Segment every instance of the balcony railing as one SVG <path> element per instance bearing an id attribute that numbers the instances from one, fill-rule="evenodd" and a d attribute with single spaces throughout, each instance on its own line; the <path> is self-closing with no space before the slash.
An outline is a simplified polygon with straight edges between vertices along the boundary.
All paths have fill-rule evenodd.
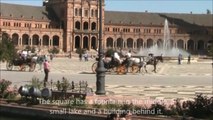
<path id="1" fill-rule="evenodd" d="M 94 34 L 98 34 L 98 30 L 81 30 L 75 29 L 74 32 L 77 33 L 84 33 L 91 34 L 89 33 Z"/>
<path id="2" fill-rule="evenodd" d="M 13 30 L 28 31 L 32 31 L 47 32 L 63 32 L 63 29 L 51 28 L 31 28 L 33 27 L 29 28 L 25 27 L 20 27 L 6 26 L 1 26 L 2 29 Z"/>

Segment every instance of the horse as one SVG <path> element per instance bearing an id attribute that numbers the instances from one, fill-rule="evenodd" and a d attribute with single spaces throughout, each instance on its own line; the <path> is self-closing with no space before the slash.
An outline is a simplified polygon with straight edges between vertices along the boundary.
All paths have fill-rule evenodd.
<path id="1" fill-rule="evenodd" d="M 161 56 L 154 56 L 151 60 L 150 58 L 147 62 L 143 62 L 145 63 L 143 67 L 144 67 L 147 74 L 146 65 L 153 65 L 154 67 L 153 72 L 157 73 L 156 72 L 156 67 L 160 60 L 160 62 L 163 62 L 163 57 Z"/>
<path id="2" fill-rule="evenodd" d="M 141 72 L 142 67 L 146 72 L 147 73 L 146 65 L 153 65 L 154 67 L 153 72 L 157 73 L 156 72 L 156 67 L 159 61 L 162 62 L 163 62 L 163 57 L 161 56 L 154 56 L 150 58 L 151 57 L 145 56 L 139 56 L 135 57 L 131 57 L 130 59 L 130 63 L 129 67 L 132 67 L 133 70 L 132 71 L 134 70 L 134 72 Z"/>
<path id="3" fill-rule="evenodd" d="M 13 58 L 13 59 L 9 61 L 8 60 L 6 65 L 7 69 L 8 70 L 12 70 L 13 66 L 19 66 L 20 67 L 20 71 L 26 70 L 26 66 L 30 67 L 29 68 L 29 72 L 30 70 L 31 72 L 35 70 L 36 64 L 36 62 L 30 57 L 26 57 L 28 58 Z"/>

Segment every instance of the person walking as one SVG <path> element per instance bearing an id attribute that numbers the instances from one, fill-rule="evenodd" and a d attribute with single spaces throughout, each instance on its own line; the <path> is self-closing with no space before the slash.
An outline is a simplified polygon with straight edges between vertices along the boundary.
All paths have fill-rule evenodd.
<path id="1" fill-rule="evenodd" d="M 178 64 L 180 65 L 181 64 L 182 56 L 180 53 L 178 56 Z"/>
<path id="2" fill-rule="evenodd" d="M 48 77 L 50 70 L 50 65 L 48 61 L 49 60 L 45 60 L 44 64 L 43 62 L 45 76 L 44 79 L 44 87 L 46 87 L 46 82 L 48 81 Z"/>
<path id="3" fill-rule="evenodd" d="M 126 62 L 126 69 L 127 67 L 126 72 L 128 72 L 128 70 L 129 66 L 130 68 L 130 59 L 132 55 L 131 52 L 131 50 L 128 51 L 130 52 L 127 52 L 125 56 L 126 56 L 126 60 L 127 64 Z"/>
<path id="4" fill-rule="evenodd" d="M 82 53 L 80 51 L 79 56 L 79 60 L 82 61 Z"/>
<path id="5" fill-rule="evenodd" d="M 44 56 L 40 55 L 39 57 L 38 55 L 37 62 L 39 65 L 39 70 L 42 71 L 42 67 L 44 60 Z"/>
<path id="6" fill-rule="evenodd" d="M 52 61 L 54 56 L 51 52 L 50 57 L 51 63 Z"/>
<path id="7" fill-rule="evenodd" d="M 85 61 L 88 61 L 88 58 L 89 56 L 87 52 L 85 52 L 84 57 Z"/>
<path id="8" fill-rule="evenodd" d="M 190 64 L 191 58 L 190 53 L 188 56 L 188 60 L 187 64 Z"/>

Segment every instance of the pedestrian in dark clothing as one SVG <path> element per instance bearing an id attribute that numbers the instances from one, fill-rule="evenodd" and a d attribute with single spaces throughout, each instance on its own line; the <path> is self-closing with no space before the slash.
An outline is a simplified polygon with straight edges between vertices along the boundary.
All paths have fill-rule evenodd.
<path id="1" fill-rule="evenodd" d="M 178 64 L 180 65 L 181 64 L 182 56 L 180 53 L 178 56 Z"/>
<path id="2" fill-rule="evenodd" d="M 190 64 L 191 57 L 192 56 L 188 55 L 188 60 L 187 64 Z"/>
<path id="3" fill-rule="evenodd" d="M 82 53 L 79 53 L 79 60 L 82 61 Z"/>
<path id="4" fill-rule="evenodd" d="M 53 54 L 51 52 L 50 57 L 51 62 L 53 59 Z"/>

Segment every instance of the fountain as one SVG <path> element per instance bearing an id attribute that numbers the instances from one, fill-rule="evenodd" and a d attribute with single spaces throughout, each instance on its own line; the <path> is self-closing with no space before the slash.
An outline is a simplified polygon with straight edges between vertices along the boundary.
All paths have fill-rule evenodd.
<path id="1" fill-rule="evenodd" d="M 183 50 L 182 49 L 173 47 L 170 42 L 170 32 L 167 19 L 165 19 L 164 30 L 164 37 L 162 45 L 160 45 L 156 44 L 152 46 L 149 48 L 141 48 L 139 52 L 136 54 L 139 56 L 149 56 L 147 55 L 151 53 L 155 55 L 153 56 L 158 56 L 163 55 L 163 57 L 176 57 L 180 54 L 182 54 L 183 57 L 185 57 L 189 55 L 190 54 Z"/>

